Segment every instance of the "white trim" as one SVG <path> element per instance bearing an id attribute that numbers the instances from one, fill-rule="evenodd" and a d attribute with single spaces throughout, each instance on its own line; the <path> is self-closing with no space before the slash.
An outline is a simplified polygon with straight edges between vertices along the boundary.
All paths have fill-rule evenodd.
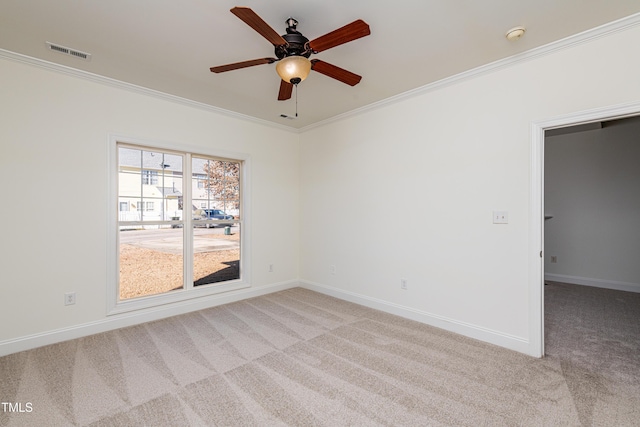
<path id="1" fill-rule="evenodd" d="M 544 165 L 544 130 L 532 123 L 531 128 L 530 171 L 530 217 L 529 246 L 528 250 L 529 258 L 529 339 L 530 347 L 527 354 L 541 358 L 544 354 L 544 300 L 542 275 L 544 267 L 542 252 L 544 247 L 544 236 L 542 228 L 532 226 L 532 224 L 543 224 L 544 200 L 544 181 L 543 177 Z"/>
<path id="2" fill-rule="evenodd" d="M 309 281 L 302 280 L 299 285 L 301 287 L 361 305 L 409 319 L 462 335 L 523 353 L 528 354 L 530 346 L 526 339 L 468 323 L 459 321 L 442 316 L 382 300 Z"/>
<path id="3" fill-rule="evenodd" d="M 214 295 L 251 287 L 251 205 L 251 156 L 245 153 L 225 151 L 209 147 L 197 147 L 174 142 L 147 140 L 113 133 L 108 135 L 107 141 L 108 175 L 108 190 L 109 200 L 114 201 L 118 199 L 117 190 L 117 149 L 118 143 L 130 144 L 134 146 L 185 153 L 185 161 L 190 161 L 190 154 L 239 160 L 243 162 L 241 180 L 242 184 L 241 203 L 243 215 L 241 223 L 240 265 L 241 279 L 197 288 L 189 286 L 181 290 L 123 301 L 119 301 L 117 282 L 118 251 L 117 232 L 118 228 L 117 207 L 113 208 L 111 201 L 108 211 L 107 226 L 107 299 L 106 316 L 118 316 L 131 311 L 152 309 L 157 306 L 178 304 L 192 299 L 203 298 Z M 187 237 L 184 242 L 185 254 L 192 246 L 192 240 Z M 187 217 L 183 230 L 191 229 L 191 218 Z M 183 169 L 186 174 L 191 171 L 191 164 L 187 164 Z M 190 198 L 185 198 L 185 206 L 191 206 Z"/>
<path id="4" fill-rule="evenodd" d="M 3 49 L 0 49 L 0 58 L 7 59 L 67 75 L 100 84 L 126 90 L 130 92 L 152 97 L 170 102 L 195 108 L 238 119 L 295 133 L 300 133 L 297 129 L 274 122 L 250 116 L 200 102 L 177 96 L 100 75 L 43 60 Z"/>
<path id="5" fill-rule="evenodd" d="M 68 340 L 80 338 L 95 334 L 157 320 L 204 309 L 260 296 L 296 287 L 299 283 L 294 280 L 264 286 L 249 288 L 231 293 L 219 294 L 173 304 L 111 317 L 92 322 L 21 337 L 0 342 L 0 357 L 6 355 Z"/>
<path id="6" fill-rule="evenodd" d="M 323 126 L 390 105 L 418 96 L 483 75 L 526 61 L 552 54 L 558 51 L 569 48 L 621 31 L 640 25 L 640 12 L 620 19 L 539 47 L 468 70 L 460 73 L 373 103 L 298 129 L 302 133 L 318 127 Z"/>
<path id="7" fill-rule="evenodd" d="M 194 250 L 193 219 L 191 214 L 185 215 L 185 206 L 193 207 L 192 180 L 192 157 L 191 152 L 185 152 L 183 158 L 183 187 L 183 218 L 183 273 L 185 278 L 194 278 L 193 274 Z M 193 282 L 185 283 L 185 287 L 182 288 L 190 293 L 193 289 Z M 242 254 L 240 254 L 240 270 L 242 273 Z M 245 286 L 243 286 L 231 289 L 239 289 Z M 124 304 L 122 300 L 118 305 Z"/>
<path id="8" fill-rule="evenodd" d="M 594 287 L 616 290 L 629 292 L 640 293 L 640 283 L 635 283 L 616 281 L 588 278 L 566 275 L 545 273 L 545 281 L 549 281 L 573 284 Z"/>
<path id="9" fill-rule="evenodd" d="M 107 314 L 116 308 L 118 297 L 118 289 L 114 284 L 118 283 L 118 238 L 117 234 L 119 214 L 112 209 L 112 200 L 118 200 L 118 173 L 117 144 L 119 136 L 109 134 L 106 141 L 107 159 L 107 206 L 106 247 L 106 309 L 105 314 Z"/>
<path id="10" fill-rule="evenodd" d="M 278 123 L 234 112 L 210 105 L 102 76 L 9 51 L 4 49 L 0 49 L 0 57 L 18 62 L 24 63 L 79 78 L 145 95 L 243 120 L 284 130 L 294 133 L 300 133 L 357 115 L 396 103 L 451 85 L 525 61 L 554 53 L 560 50 L 573 47 L 613 33 L 631 28 L 640 24 L 640 12 L 548 44 L 505 58 L 475 68 L 362 107 L 312 124 L 298 129 Z"/>
<path id="11" fill-rule="evenodd" d="M 529 354 L 541 357 L 544 353 L 544 297 L 543 288 L 544 266 L 539 254 L 544 247 L 543 235 L 544 231 L 544 217 L 543 213 L 544 203 L 544 134 L 545 130 L 589 123 L 599 121 L 618 119 L 633 116 L 640 114 L 640 102 L 635 102 L 608 106 L 573 113 L 533 122 L 531 124 L 530 210 L 529 217 L 529 255 L 530 259 L 529 280 L 529 292 L 530 298 L 529 305 L 530 345 Z"/>

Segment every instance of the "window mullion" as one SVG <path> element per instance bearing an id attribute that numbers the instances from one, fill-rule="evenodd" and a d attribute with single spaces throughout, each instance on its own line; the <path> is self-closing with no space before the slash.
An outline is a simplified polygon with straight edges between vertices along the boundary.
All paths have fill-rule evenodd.
<path id="1" fill-rule="evenodd" d="M 184 266 L 183 273 L 183 281 L 184 289 L 188 290 L 193 288 L 193 265 L 194 231 L 192 209 L 193 204 L 192 199 L 192 193 L 193 189 L 192 182 L 192 161 L 190 153 L 186 153 L 183 157 L 183 215 L 183 262 Z"/>
<path id="2" fill-rule="evenodd" d="M 144 170 L 143 153 L 144 152 L 140 151 L 140 205 L 143 206 L 144 202 Z M 139 213 L 139 220 L 142 221 L 144 220 L 144 214 L 143 209 L 137 209 Z M 137 202 L 136 204 L 136 209 L 137 207 Z"/>
<path id="3" fill-rule="evenodd" d="M 165 209 L 166 205 L 165 198 L 166 200 L 165 187 L 166 189 L 165 180 L 166 167 L 165 160 L 165 153 L 162 153 L 162 161 L 161 165 L 162 175 L 161 179 L 162 197 L 162 201 L 161 218 L 163 221 L 166 220 L 166 214 Z"/>

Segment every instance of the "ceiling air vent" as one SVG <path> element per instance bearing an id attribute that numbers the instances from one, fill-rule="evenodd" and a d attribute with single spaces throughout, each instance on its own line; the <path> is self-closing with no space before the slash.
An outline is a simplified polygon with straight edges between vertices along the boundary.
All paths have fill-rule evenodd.
<path id="1" fill-rule="evenodd" d="M 49 50 L 53 51 L 67 55 L 74 56 L 74 57 L 88 61 L 91 59 L 91 54 L 70 48 L 48 42 L 46 42 L 46 45 Z"/>

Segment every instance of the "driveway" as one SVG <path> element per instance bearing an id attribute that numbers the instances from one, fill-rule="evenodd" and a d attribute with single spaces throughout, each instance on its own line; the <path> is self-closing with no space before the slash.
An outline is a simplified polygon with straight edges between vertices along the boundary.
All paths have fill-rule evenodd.
<path id="1" fill-rule="evenodd" d="M 182 233 L 183 229 L 156 229 L 152 230 L 138 230 L 124 231 L 120 232 L 120 243 L 167 253 L 176 254 L 182 254 L 182 246 L 183 242 Z M 216 228 L 212 229 L 194 229 L 194 253 L 199 253 L 226 250 L 239 249 L 239 241 L 226 239 L 222 238 L 218 239 L 214 236 L 224 234 L 224 228 Z M 236 227 L 232 227 L 232 233 L 236 233 L 239 231 Z"/>

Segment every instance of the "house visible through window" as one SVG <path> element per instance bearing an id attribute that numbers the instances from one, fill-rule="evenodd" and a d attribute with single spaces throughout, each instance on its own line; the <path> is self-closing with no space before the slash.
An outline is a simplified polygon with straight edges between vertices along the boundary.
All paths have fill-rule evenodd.
<path id="1" fill-rule="evenodd" d="M 218 158 L 171 150 L 157 150 L 118 142 L 117 149 L 117 192 L 118 222 L 117 232 L 118 266 L 118 302 L 131 301 L 143 297 L 192 292 L 241 280 L 241 231 L 242 227 L 241 202 L 241 179 L 242 161 L 238 160 Z"/>

